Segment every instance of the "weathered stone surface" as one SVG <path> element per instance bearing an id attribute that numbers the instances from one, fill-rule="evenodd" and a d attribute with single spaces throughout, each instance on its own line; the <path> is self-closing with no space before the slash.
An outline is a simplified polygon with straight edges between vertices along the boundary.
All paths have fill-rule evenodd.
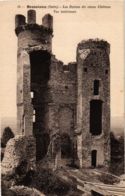
<path id="1" fill-rule="evenodd" d="M 97 154 L 96 159 L 96 166 L 106 166 L 109 164 L 110 156 L 110 145 L 109 141 L 110 133 L 110 71 L 109 52 L 110 47 L 107 42 L 102 40 L 97 39 L 95 40 L 89 40 L 83 41 L 78 44 L 77 53 L 77 67 L 78 71 L 77 84 L 78 82 L 77 90 L 78 94 L 77 103 L 77 130 L 82 133 L 78 137 L 78 150 L 79 158 L 81 163 L 81 167 L 92 167 L 92 150 L 96 150 Z M 90 104 L 91 100 L 97 100 L 102 101 L 102 117 L 101 115 L 102 127 L 101 134 L 97 135 L 93 135 L 90 131 L 90 114 L 91 116 L 90 108 Z M 94 95 L 94 83 L 95 79 L 99 81 L 99 90 L 98 95 Z"/>
<path id="2" fill-rule="evenodd" d="M 21 15 L 16 15 L 15 20 L 15 28 L 18 28 L 20 26 L 25 25 L 25 16 Z"/>
<path id="3" fill-rule="evenodd" d="M 48 28 L 54 29 L 53 28 L 53 18 L 50 14 L 46 14 L 42 19 L 42 25 Z"/>
<path id="4" fill-rule="evenodd" d="M 31 136 L 28 137 L 24 136 L 17 136 L 13 138 L 9 140 L 9 141 L 7 144 L 3 160 L 1 165 L 2 167 L 2 174 L 7 175 L 5 174 L 10 175 L 16 174 L 19 175 L 23 175 L 28 171 L 36 168 L 35 161 L 36 163 L 36 150 L 35 139 Z"/>
<path id="5" fill-rule="evenodd" d="M 34 10 L 29 10 L 27 14 L 28 14 L 28 24 L 35 24 L 36 22 L 36 11 Z"/>

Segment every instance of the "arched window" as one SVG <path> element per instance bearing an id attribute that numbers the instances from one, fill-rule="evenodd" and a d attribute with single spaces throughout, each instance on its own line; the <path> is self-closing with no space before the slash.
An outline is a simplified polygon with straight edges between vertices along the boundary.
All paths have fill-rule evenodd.
<path id="1" fill-rule="evenodd" d="M 99 95 L 99 80 L 94 80 L 94 95 Z"/>

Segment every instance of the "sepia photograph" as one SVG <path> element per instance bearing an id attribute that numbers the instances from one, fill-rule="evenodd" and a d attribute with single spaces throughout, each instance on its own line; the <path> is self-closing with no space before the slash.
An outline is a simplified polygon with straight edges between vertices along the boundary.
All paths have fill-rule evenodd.
<path id="1" fill-rule="evenodd" d="M 124 141 L 125 137 L 124 132 L 124 55 L 124 0 L 101 1 L 71 0 L 51 0 L 42 1 L 38 0 L 34 1 L 30 0 L 18 1 L 0 1 L 1 42 L 0 53 L 1 53 L 0 80 L 0 117 L 1 139 L 1 196 L 125 196 L 125 164 Z"/>

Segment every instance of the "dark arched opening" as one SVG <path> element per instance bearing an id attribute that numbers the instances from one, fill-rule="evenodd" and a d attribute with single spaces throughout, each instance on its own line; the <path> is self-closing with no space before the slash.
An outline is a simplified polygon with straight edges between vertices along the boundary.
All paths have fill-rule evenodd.
<path id="1" fill-rule="evenodd" d="M 50 69 L 49 71 L 50 67 L 50 63 L 51 57 L 50 53 L 47 52 L 47 51 L 37 50 L 39 51 L 34 51 L 30 53 L 30 57 L 31 71 L 31 87 L 32 89 L 32 84 L 34 83 L 38 84 L 42 84 L 43 82 L 47 82 L 49 79 Z"/>
<path id="2" fill-rule="evenodd" d="M 48 147 L 50 140 L 48 133 L 45 132 L 48 130 L 48 122 L 47 124 L 48 118 L 48 106 L 46 102 L 46 98 L 48 94 L 48 81 L 50 77 L 50 76 L 51 54 L 49 52 L 42 50 L 35 50 L 29 53 L 30 57 L 31 77 L 31 95 L 32 103 L 34 111 L 33 116 L 33 133 L 36 138 L 36 156 L 37 160 L 38 160 L 42 159 L 46 155 Z"/>
<path id="3" fill-rule="evenodd" d="M 99 80 L 94 80 L 94 95 L 99 95 Z"/>
<path id="4" fill-rule="evenodd" d="M 36 138 L 36 160 L 38 161 L 45 157 L 47 153 L 49 144 L 50 142 L 50 138 L 48 133 L 43 133 L 45 134 L 37 135 Z"/>
<path id="5" fill-rule="evenodd" d="M 93 135 L 100 135 L 102 132 L 102 101 L 100 100 L 92 100 L 90 103 L 90 131 L 92 134 Z"/>
<path id="6" fill-rule="evenodd" d="M 70 137 L 67 133 L 63 133 L 61 136 L 61 158 L 71 158 L 72 156 L 72 143 Z"/>
<path id="7" fill-rule="evenodd" d="M 97 163 L 97 151 L 96 150 L 92 150 L 91 155 L 91 166 L 95 168 Z"/>

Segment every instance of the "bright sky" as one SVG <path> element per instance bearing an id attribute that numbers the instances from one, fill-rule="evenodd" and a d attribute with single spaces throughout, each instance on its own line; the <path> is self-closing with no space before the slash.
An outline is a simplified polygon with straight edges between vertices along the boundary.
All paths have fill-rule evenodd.
<path id="1" fill-rule="evenodd" d="M 124 110 L 123 97 L 124 59 L 124 55 L 123 24 L 123 1 L 114 1 L 114 3 L 109 1 L 96 1 L 94 2 L 82 0 L 77 1 L 73 0 L 66 0 L 60 1 L 56 0 L 42 1 L 33 1 L 33 3 L 27 0 L 17 4 L 17 2 L 10 2 L 6 3 L 0 2 L 0 10 L 1 42 L 0 53 L 1 55 L 0 62 L 0 110 L 1 116 L 16 116 L 16 84 L 17 54 L 17 38 L 14 31 L 15 25 L 15 14 L 22 14 L 27 15 L 27 10 L 26 5 L 49 5 L 53 6 L 58 5 L 59 7 L 71 5 L 86 5 L 84 6 L 93 5 L 109 5 L 112 7 L 109 9 L 99 8 L 93 9 L 78 9 L 77 13 L 73 14 L 69 13 L 54 13 L 54 9 L 42 9 L 37 8 L 37 23 L 41 23 L 44 14 L 49 13 L 53 15 L 54 19 L 54 29 L 53 48 L 53 52 L 59 60 L 62 60 L 65 64 L 71 61 L 75 61 L 76 55 L 76 49 L 77 45 L 80 41 L 84 39 L 95 38 L 99 38 L 107 40 L 111 45 L 111 52 L 110 56 L 111 66 L 111 116 L 123 116 Z M 17 5 L 21 5 L 21 8 L 17 8 Z M 57 9 L 60 11 L 62 8 Z"/>

